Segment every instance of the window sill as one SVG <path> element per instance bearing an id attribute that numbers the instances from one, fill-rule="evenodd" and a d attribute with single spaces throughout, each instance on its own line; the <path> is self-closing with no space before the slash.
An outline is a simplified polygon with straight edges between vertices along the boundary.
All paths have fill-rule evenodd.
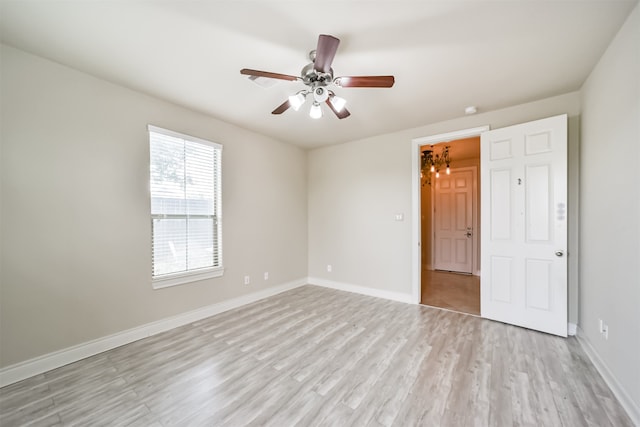
<path id="1" fill-rule="evenodd" d="M 152 278 L 152 285 L 153 289 L 160 289 L 189 283 L 211 278 L 221 277 L 224 272 L 224 268 L 218 268 L 214 269 L 208 269 L 195 272 L 191 272 L 169 275 L 159 278 Z"/>

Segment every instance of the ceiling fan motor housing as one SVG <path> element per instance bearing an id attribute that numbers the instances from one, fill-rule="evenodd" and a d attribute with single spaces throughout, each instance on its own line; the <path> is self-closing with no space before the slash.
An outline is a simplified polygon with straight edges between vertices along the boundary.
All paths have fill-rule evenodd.
<path id="1" fill-rule="evenodd" d="M 333 69 L 326 73 L 319 71 L 314 68 L 314 63 L 310 63 L 303 68 L 301 72 L 301 77 L 302 81 L 305 85 L 312 86 L 316 86 L 320 85 L 322 86 L 330 84 L 333 80 Z"/>

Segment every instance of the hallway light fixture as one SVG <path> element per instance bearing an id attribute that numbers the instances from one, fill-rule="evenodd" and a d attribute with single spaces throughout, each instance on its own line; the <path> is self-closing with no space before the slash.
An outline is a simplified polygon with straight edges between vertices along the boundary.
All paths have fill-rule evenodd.
<path id="1" fill-rule="evenodd" d="M 422 185 L 431 185 L 431 174 L 435 172 L 435 177 L 440 178 L 440 169 L 444 166 L 446 166 L 446 174 L 450 175 L 451 171 L 450 170 L 451 158 L 449 152 L 450 146 L 444 146 L 440 153 L 436 153 L 434 146 L 432 144 L 429 149 L 423 150 L 421 154 L 421 175 Z"/>

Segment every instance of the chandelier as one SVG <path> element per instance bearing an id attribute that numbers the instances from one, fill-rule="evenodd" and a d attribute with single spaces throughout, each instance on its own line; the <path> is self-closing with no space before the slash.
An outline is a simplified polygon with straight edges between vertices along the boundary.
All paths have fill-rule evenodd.
<path id="1" fill-rule="evenodd" d="M 436 152 L 432 144 L 429 149 L 422 151 L 421 158 L 421 177 L 423 185 L 431 185 L 431 175 L 435 172 L 435 178 L 439 178 L 441 169 L 446 166 L 445 172 L 448 176 L 450 173 L 450 169 L 451 159 L 449 153 L 450 146 L 444 146 L 439 154 Z"/>

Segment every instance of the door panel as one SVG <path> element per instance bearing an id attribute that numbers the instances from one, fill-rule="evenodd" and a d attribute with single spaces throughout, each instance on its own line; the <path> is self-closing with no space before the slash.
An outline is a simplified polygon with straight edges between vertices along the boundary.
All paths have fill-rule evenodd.
<path id="1" fill-rule="evenodd" d="M 549 198 L 551 197 L 549 185 L 550 181 L 550 169 L 548 165 L 527 165 L 525 172 L 526 194 L 526 209 L 525 216 L 527 220 L 526 225 L 526 237 L 529 242 L 536 241 L 547 242 L 552 239 L 552 235 L 550 216 Z"/>
<path id="2" fill-rule="evenodd" d="M 511 170 L 498 170 L 491 170 L 489 183 L 490 187 L 488 194 L 490 197 L 490 228 L 492 241 L 507 240 L 511 240 L 511 218 L 512 212 L 510 187 L 511 179 Z M 483 193 L 488 193 L 484 190 Z"/>
<path id="3" fill-rule="evenodd" d="M 481 197 L 483 237 L 481 243 L 481 316 L 562 336 L 567 336 L 567 268 L 566 255 L 567 237 L 566 210 L 567 188 L 567 116 L 563 115 L 483 133 L 481 137 Z"/>
<path id="4" fill-rule="evenodd" d="M 526 303 L 528 308 L 532 308 L 549 311 L 552 307 L 551 300 L 551 262 L 544 260 L 526 259 Z"/>
<path id="5" fill-rule="evenodd" d="M 493 273 L 492 278 L 493 280 L 489 290 L 490 294 L 491 300 L 506 303 L 512 303 L 513 263 L 513 258 L 505 256 L 491 256 L 491 269 Z"/>

